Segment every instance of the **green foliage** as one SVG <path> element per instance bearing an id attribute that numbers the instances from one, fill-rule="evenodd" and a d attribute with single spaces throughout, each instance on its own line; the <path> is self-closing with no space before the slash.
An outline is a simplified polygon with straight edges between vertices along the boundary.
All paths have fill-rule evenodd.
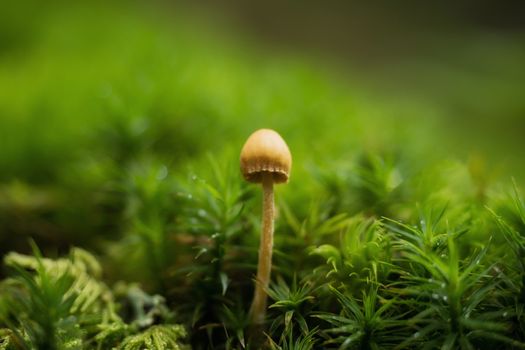
<path id="1" fill-rule="evenodd" d="M 410 103 L 390 101 L 390 95 L 372 99 L 356 75 L 342 81 L 324 62 L 277 54 L 272 56 L 240 38 L 224 39 L 227 31 L 210 30 L 211 21 L 200 21 L 182 12 L 162 14 L 142 5 L 101 2 L 47 3 L 30 0 L 29 12 L 18 1 L 0 11 L 0 251 L 5 267 L 0 276 L 0 349 L 260 349 L 254 338 L 267 339 L 266 347 L 281 350 L 406 348 L 517 349 L 525 345 L 525 205 L 518 181 L 507 194 L 508 168 L 497 168 L 493 158 L 522 153 L 523 138 L 519 128 L 525 99 L 521 98 L 524 49 L 510 39 L 494 50 L 457 53 L 484 72 L 506 71 L 509 83 L 502 73 L 482 82 L 454 70 L 433 72 L 440 97 L 464 85 L 473 88 L 452 98 L 454 107 L 465 108 L 464 99 L 473 102 L 481 114 L 496 115 L 518 136 L 504 135 L 514 147 L 504 149 L 490 129 L 480 142 L 494 154 L 468 154 L 463 146 L 481 119 L 461 124 L 456 113 L 409 96 Z M 259 186 L 245 183 L 238 170 L 238 152 L 248 134 L 259 127 L 276 128 L 288 142 L 295 162 L 289 184 L 276 186 L 275 244 L 267 323 L 254 337 L 247 313 L 253 293 L 260 228 L 261 196 Z M 519 175 L 524 162 L 509 165 Z M 40 249 L 26 245 L 32 238 Z"/>
<path id="2" fill-rule="evenodd" d="M 95 326 L 98 318 L 107 318 L 110 322 L 115 316 L 107 313 L 110 309 L 103 304 L 104 300 L 111 302 L 108 298 L 108 291 L 106 287 L 95 279 L 94 275 L 100 274 L 100 267 L 93 257 L 84 251 L 75 249 L 71 253 L 70 259 L 57 261 L 43 260 L 39 256 L 39 252 L 35 249 L 36 259 L 15 253 L 11 253 L 5 257 L 5 264 L 14 270 L 16 276 L 12 279 L 4 281 L 5 294 L 4 307 L 6 311 L 3 318 L 7 324 L 11 323 L 11 318 L 16 316 L 16 322 L 18 342 L 25 343 L 27 348 L 50 349 L 80 349 L 82 344 L 82 332 L 86 331 Z"/>
<path id="3" fill-rule="evenodd" d="M 279 278 L 276 284 L 272 284 L 267 291 L 268 295 L 275 302 L 268 307 L 277 311 L 277 316 L 274 316 L 270 329 L 271 334 L 286 334 L 293 334 L 294 324 L 306 338 L 310 332 L 306 319 L 310 312 L 307 310 L 311 309 L 311 304 L 314 302 L 312 282 L 307 281 L 299 285 L 295 277 L 294 277 L 292 285 L 288 286 L 282 278 Z"/>
<path id="4" fill-rule="evenodd" d="M 321 274 L 330 281 L 338 281 L 359 287 L 359 283 L 369 276 L 378 277 L 378 274 L 383 275 L 387 273 L 388 267 L 384 262 L 390 260 L 391 256 L 388 237 L 385 234 L 381 222 L 373 218 L 366 218 L 361 215 L 345 219 L 345 226 L 340 229 L 339 241 L 332 245 L 327 243 L 311 249 L 310 254 L 320 256 L 326 259 L 326 266 L 320 266 L 316 271 Z"/>
<path id="5" fill-rule="evenodd" d="M 458 346 L 469 348 L 475 347 L 474 343 L 481 338 L 496 339 L 513 343 L 512 338 L 504 336 L 510 328 L 503 316 L 510 310 L 501 309 L 497 302 L 492 300 L 496 295 L 499 282 L 499 275 L 490 275 L 495 266 L 485 266 L 483 261 L 489 246 L 484 248 L 478 253 L 469 257 L 467 261 L 461 264 L 454 239 L 454 235 L 450 234 L 448 241 L 448 252 L 440 256 L 430 253 L 426 253 L 407 244 L 402 259 L 406 259 L 418 267 L 422 267 L 422 271 L 415 269 L 413 273 L 402 276 L 406 283 L 401 290 L 397 289 L 399 295 L 413 295 L 422 303 L 421 311 L 411 319 L 411 323 L 416 326 L 417 331 L 413 337 L 402 343 L 404 345 L 408 343 L 424 341 L 426 346 L 439 346 L 447 348 L 454 348 Z"/>
<path id="6" fill-rule="evenodd" d="M 127 337 L 118 348 L 124 350 L 158 349 L 182 350 L 187 348 L 179 344 L 179 339 L 185 336 L 185 331 L 183 327 L 175 325 L 170 326 L 164 325 L 157 325 L 152 327 L 141 333 Z"/>
<path id="7" fill-rule="evenodd" d="M 377 291 L 377 287 L 370 286 L 369 291 L 362 291 L 362 298 L 360 303 L 351 296 L 346 295 L 334 288 L 330 289 L 336 296 L 341 306 L 340 314 L 326 313 L 320 313 L 315 316 L 329 323 L 330 327 L 324 330 L 329 340 L 325 341 L 325 345 L 338 344 L 340 349 L 369 349 L 392 348 L 406 337 L 406 332 L 399 328 L 404 324 L 398 320 L 404 315 L 394 313 L 395 309 L 395 299 L 385 300 L 380 300 Z"/>
<path id="8" fill-rule="evenodd" d="M 197 348 L 206 345 L 205 338 L 213 345 L 214 333 L 219 339 L 232 332 L 232 336 L 236 337 L 239 344 L 245 344 L 244 329 L 247 324 L 247 310 L 252 286 L 251 275 L 255 270 L 256 237 L 250 234 L 253 230 L 253 222 L 251 214 L 246 210 L 247 202 L 253 195 L 251 189 L 241 182 L 237 167 L 230 162 L 220 163 L 211 157 L 207 162 L 211 173 L 209 182 L 191 173 L 180 189 L 186 195 L 182 217 L 177 223 L 180 258 L 192 263 L 181 264 L 178 268 L 171 270 L 175 283 L 171 295 L 177 302 L 177 311 L 184 315 L 189 327 L 193 328 Z"/>
<path id="9" fill-rule="evenodd" d="M 508 255 L 503 264 L 505 268 L 505 273 L 502 273 L 504 279 L 503 284 L 503 293 L 507 303 L 513 306 L 511 314 L 507 313 L 507 316 L 513 318 L 517 325 L 517 331 L 520 341 L 525 341 L 525 237 L 524 233 L 525 223 L 525 207 L 523 199 L 515 183 L 514 184 L 512 194 L 508 196 L 507 200 L 504 204 L 502 211 L 506 218 L 489 209 L 493 215 L 502 234 L 503 234 L 512 253 Z"/>
<path id="10" fill-rule="evenodd" d="M 3 281 L 0 287 L 0 326 L 9 328 L 2 329 L 0 345 L 6 349 L 90 349 L 94 347 L 101 349 L 107 348 L 134 349 L 138 346 L 142 349 L 183 349 L 180 341 L 185 335 L 185 329 L 178 325 L 153 325 L 160 321 L 169 321 L 173 318 L 163 303 L 161 297 L 150 297 L 135 288 L 127 288 L 129 295 L 128 300 L 135 306 L 131 321 L 127 324 L 118 313 L 118 309 L 125 304 L 125 299 L 120 302 L 115 300 L 113 292 L 103 283 L 99 281 L 102 271 L 98 261 L 89 253 L 81 249 L 75 248 L 71 250 L 69 257 L 53 260 L 41 257 L 39 250 L 34 246 L 35 257 L 11 253 L 4 258 L 5 265 L 11 270 L 12 277 Z M 143 298 L 160 300 L 154 305 L 135 305 Z M 144 314 L 144 306 L 149 308 L 148 314 L 156 316 L 147 318 Z"/>
<path id="11" fill-rule="evenodd" d="M 316 342 L 315 337 L 316 332 L 314 329 L 303 336 L 303 335 L 296 337 L 293 336 L 290 330 L 285 333 L 289 336 L 283 335 L 283 340 L 281 341 L 281 345 L 279 345 L 270 339 L 270 348 L 273 350 L 310 350 L 315 348 Z"/>

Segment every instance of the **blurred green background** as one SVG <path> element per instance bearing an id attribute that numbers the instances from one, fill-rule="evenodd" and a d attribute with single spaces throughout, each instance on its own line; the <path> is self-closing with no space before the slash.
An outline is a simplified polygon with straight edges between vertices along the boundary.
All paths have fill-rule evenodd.
<path id="1" fill-rule="evenodd" d="M 385 194 L 410 178 L 414 174 L 430 174 L 425 182 L 455 182 L 449 171 L 458 168 L 482 192 L 486 182 L 515 179 L 521 184 L 525 169 L 522 159 L 525 142 L 525 26 L 518 2 L 442 2 L 434 4 L 415 2 L 280 2 L 250 3 L 239 1 L 166 2 L 42 1 L 21 0 L 0 4 L 0 255 L 10 250 L 28 251 L 28 237 L 52 252 L 64 252 L 71 244 L 85 246 L 99 252 L 108 250 L 108 244 L 125 236 L 137 205 L 132 192 L 138 189 L 140 198 L 171 192 L 173 184 L 159 185 L 166 177 L 185 178 L 194 174 L 205 179 L 210 172 L 209 157 L 236 167 L 237 155 L 246 137 L 258 127 L 276 128 L 288 142 L 295 160 L 291 184 L 278 190 L 293 205 L 305 207 L 321 190 L 331 193 L 322 179 L 352 172 L 352 164 L 369 155 L 384 169 Z M 462 180 L 455 187 L 465 191 Z M 239 173 L 233 172 L 236 181 L 241 181 Z M 355 213 L 361 208 L 353 202 Z"/>

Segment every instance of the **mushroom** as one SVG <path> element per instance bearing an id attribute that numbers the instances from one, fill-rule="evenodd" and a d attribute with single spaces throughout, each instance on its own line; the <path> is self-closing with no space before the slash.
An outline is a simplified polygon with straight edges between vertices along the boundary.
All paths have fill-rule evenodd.
<path id="1" fill-rule="evenodd" d="M 265 290 L 269 285 L 271 269 L 274 223 L 274 200 L 273 185 L 288 182 L 292 161 L 290 152 L 284 140 L 276 131 L 269 129 L 261 129 L 254 132 L 247 140 L 242 149 L 240 159 L 241 172 L 246 180 L 253 183 L 261 183 L 263 190 L 263 206 L 262 229 L 259 252 L 257 273 L 254 297 L 250 310 L 251 324 L 260 325 L 264 323 L 267 304 L 267 296 Z"/>

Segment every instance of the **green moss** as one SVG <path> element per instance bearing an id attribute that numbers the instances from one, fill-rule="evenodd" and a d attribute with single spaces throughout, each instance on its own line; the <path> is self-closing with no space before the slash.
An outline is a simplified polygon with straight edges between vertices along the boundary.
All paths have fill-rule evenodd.
<path id="1" fill-rule="evenodd" d="M 523 162 L 502 165 L 494 159 L 520 154 L 523 138 L 518 132 L 494 139 L 488 117 L 480 122 L 489 125 L 483 134 L 471 118 L 459 124 L 451 112 L 419 96 L 373 95 L 356 75 L 342 78 L 324 62 L 280 53 L 271 54 L 226 28 L 216 31 L 214 26 L 183 11 L 171 17 L 137 5 L 82 4 L 37 6 L 39 18 L 18 5 L 0 13 L 0 247 L 5 269 L 0 286 L 0 349 L 258 349 L 252 339 L 264 339 L 272 349 L 481 348 L 525 348 L 524 304 L 525 300 L 525 210 L 519 182 L 511 184 L 510 174 L 523 174 Z M 259 127 L 277 128 L 289 144 L 294 160 L 290 183 L 276 187 L 277 207 L 274 260 L 266 336 L 253 337 L 248 323 L 259 236 L 260 190 L 242 180 L 238 167 L 239 150 L 246 136 Z M 479 109 L 500 116 L 505 129 L 517 122 L 525 100 L 519 98 L 520 75 L 506 74 L 487 80 L 499 88 L 493 93 L 476 77 L 440 67 L 432 73 L 439 85 L 436 97 L 455 100 L 461 111 L 463 101 L 479 101 Z M 508 58 L 488 56 L 477 62 L 480 48 L 461 52 L 462 57 L 490 70 L 521 71 L 523 51 L 518 44 L 500 42 L 501 50 Z M 465 148 L 466 139 L 473 140 L 477 153 Z M 26 243 L 33 238 L 46 257 Z M 449 91 L 442 86 L 447 79 L 458 84 Z M 31 25 L 18 24 L 25 18 Z"/>

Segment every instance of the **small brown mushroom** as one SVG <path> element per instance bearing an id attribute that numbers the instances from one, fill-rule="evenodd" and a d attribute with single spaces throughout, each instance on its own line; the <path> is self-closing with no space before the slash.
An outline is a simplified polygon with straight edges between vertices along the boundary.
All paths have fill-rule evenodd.
<path id="1" fill-rule="evenodd" d="M 265 290 L 269 285 L 271 269 L 274 223 L 274 202 L 273 185 L 288 182 L 292 160 L 290 152 L 285 142 L 277 132 L 269 129 L 260 129 L 253 133 L 248 139 L 242 148 L 240 160 L 242 174 L 247 181 L 255 183 L 261 183 L 263 188 L 263 207 L 262 230 L 259 252 L 258 265 L 254 297 L 250 310 L 251 324 L 260 325 L 264 323 L 267 304 L 267 296 Z"/>

